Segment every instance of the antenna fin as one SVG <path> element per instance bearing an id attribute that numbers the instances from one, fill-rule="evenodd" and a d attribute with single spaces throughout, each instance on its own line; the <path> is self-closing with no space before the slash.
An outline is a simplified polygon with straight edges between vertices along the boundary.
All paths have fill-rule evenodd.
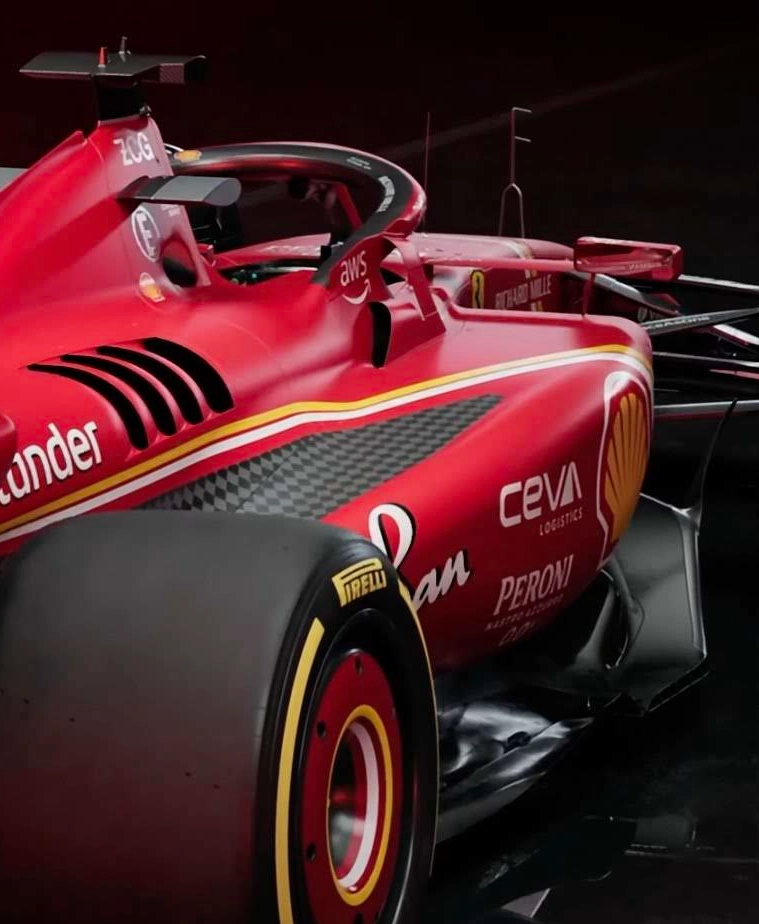
<path id="1" fill-rule="evenodd" d="M 427 208 L 420 224 L 420 231 L 425 228 L 427 213 L 429 206 L 429 168 L 430 150 L 431 128 L 431 112 L 428 110 L 426 114 L 425 137 L 424 162 L 423 169 L 423 186 L 427 199 Z"/>
<path id="2" fill-rule="evenodd" d="M 498 235 L 502 237 L 505 218 L 507 197 L 511 192 L 516 197 L 519 211 L 519 231 L 520 237 L 525 238 L 524 204 L 522 191 L 516 182 L 516 142 L 531 143 L 531 139 L 516 134 L 516 117 L 518 113 L 531 114 L 532 110 L 519 107 L 512 107 L 510 115 L 510 156 L 509 183 L 502 191 L 499 216 Z"/>

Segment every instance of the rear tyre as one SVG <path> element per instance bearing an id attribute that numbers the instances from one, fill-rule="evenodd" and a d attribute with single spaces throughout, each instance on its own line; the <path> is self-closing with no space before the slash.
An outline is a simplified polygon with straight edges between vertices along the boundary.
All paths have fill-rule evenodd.
<path id="1" fill-rule="evenodd" d="M 13 921 L 278 921 L 282 924 L 396 924 L 413 919 L 425 890 L 434 842 L 438 786 L 436 718 L 430 670 L 418 621 L 392 567 L 372 544 L 325 524 L 281 518 L 143 511 L 83 517 L 34 539 L 8 564 L 0 588 L 0 838 L 14 849 L 0 852 L 0 887 L 4 916 Z"/>

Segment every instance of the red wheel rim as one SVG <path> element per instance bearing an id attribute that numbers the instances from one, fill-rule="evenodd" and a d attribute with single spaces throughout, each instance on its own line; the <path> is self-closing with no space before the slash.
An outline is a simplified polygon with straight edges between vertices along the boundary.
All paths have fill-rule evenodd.
<path id="1" fill-rule="evenodd" d="M 378 921 L 387 900 L 398 854 L 402 796 L 402 752 L 401 737 L 390 686 L 378 662 L 364 651 L 353 651 L 341 660 L 328 679 L 314 715 L 306 750 L 301 832 L 305 877 L 310 907 L 316 924 L 354 924 L 356 920 Z"/>

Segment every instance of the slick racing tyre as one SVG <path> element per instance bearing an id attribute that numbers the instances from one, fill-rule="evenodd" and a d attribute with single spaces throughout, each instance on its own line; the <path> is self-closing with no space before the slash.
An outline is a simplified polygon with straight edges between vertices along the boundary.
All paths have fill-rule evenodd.
<path id="1" fill-rule="evenodd" d="M 0 580 L 0 893 L 3 922 L 182 922 L 316 924 L 396 924 L 413 920 L 426 886 L 435 835 L 438 778 L 436 715 L 429 663 L 414 609 L 388 561 L 367 541 L 323 524 L 280 517 L 143 511 L 85 516 L 44 533 L 7 561 Z"/>

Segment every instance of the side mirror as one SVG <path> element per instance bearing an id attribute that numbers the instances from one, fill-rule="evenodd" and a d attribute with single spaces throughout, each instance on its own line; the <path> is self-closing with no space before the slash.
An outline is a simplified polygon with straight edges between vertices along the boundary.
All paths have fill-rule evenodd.
<path id="1" fill-rule="evenodd" d="M 581 272 L 592 274 L 600 273 L 615 276 L 632 276 L 660 281 L 669 281 L 675 279 L 681 274 L 683 267 L 682 249 L 677 245 L 587 237 L 582 237 L 576 241 L 574 249 L 574 268 Z"/>

